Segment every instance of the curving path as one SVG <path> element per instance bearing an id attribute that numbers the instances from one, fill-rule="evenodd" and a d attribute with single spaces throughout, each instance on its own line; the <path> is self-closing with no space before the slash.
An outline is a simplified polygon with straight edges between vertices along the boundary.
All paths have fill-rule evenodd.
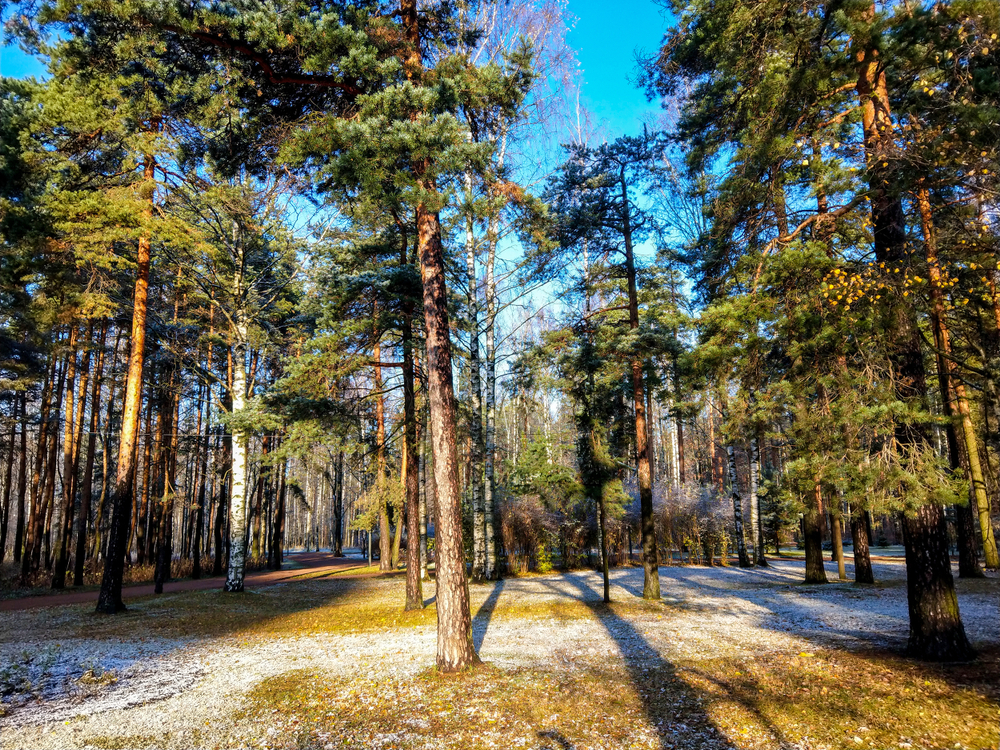
<path id="1" fill-rule="evenodd" d="M 349 557 L 335 557 L 329 552 L 286 553 L 286 560 L 296 563 L 295 568 L 272 571 L 268 570 L 248 573 L 245 579 L 245 588 L 258 588 L 300 578 L 314 578 L 366 567 L 365 561 Z M 17 611 L 98 601 L 99 590 L 95 588 L 83 591 L 69 590 L 65 593 L 30 596 L 14 599 L 0 600 L 0 611 Z M 163 594 L 221 588 L 225 579 L 223 575 L 196 580 L 183 579 L 165 583 Z M 124 587 L 122 593 L 124 600 L 154 595 L 154 585 L 151 583 Z"/>

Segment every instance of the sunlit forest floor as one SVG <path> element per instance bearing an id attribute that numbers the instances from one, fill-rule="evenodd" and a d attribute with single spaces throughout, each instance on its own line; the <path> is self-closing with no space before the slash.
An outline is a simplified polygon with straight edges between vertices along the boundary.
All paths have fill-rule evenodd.
<path id="1" fill-rule="evenodd" d="M 802 561 L 783 558 L 767 569 L 663 567 L 663 603 L 643 602 L 641 569 L 613 570 L 612 605 L 602 604 L 600 576 L 590 572 L 537 576 L 472 587 L 475 641 L 485 665 L 464 675 L 440 676 L 432 670 L 435 648 L 433 584 L 426 584 L 427 609 L 403 614 L 404 578 L 333 575 L 292 580 L 238 596 L 206 589 L 133 600 L 128 613 L 112 618 L 95 615 L 86 604 L 3 613 L 0 620 L 0 748 L 533 748 L 995 748 L 1000 737 L 1000 579 L 958 581 L 962 616 L 981 659 L 969 665 L 926 665 L 904 658 L 907 614 L 902 562 L 877 562 L 878 585 L 802 586 Z"/>

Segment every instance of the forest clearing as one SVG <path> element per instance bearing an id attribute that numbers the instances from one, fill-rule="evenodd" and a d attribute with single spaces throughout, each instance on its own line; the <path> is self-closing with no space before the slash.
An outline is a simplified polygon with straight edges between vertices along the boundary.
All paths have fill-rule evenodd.
<path id="1" fill-rule="evenodd" d="M 1000 750 L 1000 2 L 992 0 L 265 0 L 0 0 L 0 748 L 624 748 Z"/>
<path id="2" fill-rule="evenodd" d="M 853 583 L 813 589 L 801 584 L 802 561 L 781 559 L 765 570 L 690 566 L 661 568 L 663 603 L 644 601 L 641 568 L 617 569 L 612 576 L 613 605 L 602 603 L 601 577 L 591 572 L 526 577 L 472 587 L 473 637 L 485 666 L 453 677 L 439 677 L 429 670 L 435 647 L 434 608 L 404 614 L 398 605 L 405 582 L 398 577 L 322 577 L 286 582 L 233 599 L 216 590 L 143 599 L 131 605 L 131 616 L 108 621 L 82 605 L 5 614 L 0 639 L 5 714 L 0 719 L 0 748 L 489 748 L 933 748 L 987 748 L 996 740 L 1000 699 L 1000 619 L 996 615 L 1000 583 L 995 576 L 958 587 L 964 623 L 981 659 L 974 664 L 932 666 L 900 657 L 908 632 L 902 564 L 889 560 L 876 562 L 876 590 L 860 592 Z"/>

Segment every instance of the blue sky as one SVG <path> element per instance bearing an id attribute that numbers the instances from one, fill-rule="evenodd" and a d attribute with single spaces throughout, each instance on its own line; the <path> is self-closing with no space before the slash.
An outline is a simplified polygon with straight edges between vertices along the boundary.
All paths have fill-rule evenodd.
<path id="1" fill-rule="evenodd" d="M 667 24 L 659 6 L 651 0 L 621 0 L 611 3 L 594 0 L 569 0 L 569 10 L 578 19 L 575 28 L 569 33 L 569 42 L 577 50 L 584 77 L 583 101 L 594 117 L 594 125 L 606 123 L 606 134 L 612 138 L 620 134 L 635 134 L 640 130 L 645 116 L 658 108 L 646 102 L 644 95 L 628 81 L 635 74 L 635 55 L 637 51 L 649 53 L 658 47 Z M 44 68 L 36 59 L 25 56 L 15 45 L 0 48 L 0 75 L 18 77 L 44 74 Z"/>
<path id="2" fill-rule="evenodd" d="M 651 53 L 659 47 L 668 24 L 661 8 L 651 0 L 617 0 L 609 3 L 598 0 L 569 0 L 568 9 L 578 18 L 576 26 L 569 34 L 569 42 L 577 51 L 584 77 L 583 100 L 595 118 L 595 125 L 605 120 L 610 138 L 623 134 L 637 135 L 647 114 L 658 111 L 658 104 L 646 102 L 645 95 L 629 81 L 635 76 L 635 52 Z"/>

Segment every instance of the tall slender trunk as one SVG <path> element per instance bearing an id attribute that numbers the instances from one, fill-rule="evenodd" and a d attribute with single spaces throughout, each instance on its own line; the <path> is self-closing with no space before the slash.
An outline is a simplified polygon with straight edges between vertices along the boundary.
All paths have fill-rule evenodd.
<path id="1" fill-rule="evenodd" d="M 755 437 L 750 439 L 750 531 L 750 536 L 752 540 L 752 559 L 754 565 L 766 565 L 763 555 L 761 542 L 762 536 L 760 532 L 761 527 L 759 501 L 759 448 Z"/>
<path id="2" fill-rule="evenodd" d="M 652 481 L 650 467 L 648 435 L 646 423 L 645 385 L 642 361 L 637 353 L 632 359 L 631 364 L 636 438 L 637 470 L 640 499 L 640 517 L 643 554 L 644 576 L 643 598 L 660 600 L 660 589 L 658 569 L 658 552 L 653 511 Z M 628 286 L 629 325 L 632 330 L 638 329 L 639 322 L 636 270 L 632 239 L 631 218 L 624 167 L 620 175 L 623 230 L 626 258 L 626 271 Z"/>
<path id="3" fill-rule="evenodd" d="M 416 207 L 419 260 L 422 281 L 426 340 L 426 358 L 430 432 L 433 451 L 437 495 L 436 554 L 437 610 L 437 668 L 443 672 L 457 671 L 479 663 L 472 640 L 471 616 L 462 537 L 461 501 L 456 440 L 456 422 L 445 270 L 439 214 L 422 200 Z M 419 78 L 423 73 L 417 0 L 400 0 L 400 12 L 410 50 L 404 65 L 408 78 Z M 415 164 L 419 185 L 424 195 L 437 196 L 437 184 L 427 173 L 427 162 Z"/>
<path id="4" fill-rule="evenodd" d="M 5 557 L 8 532 L 8 520 L 10 508 L 11 488 L 13 477 L 13 466 L 15 461 L 16 445 L 17 417 L 20 400 L 16 395 L 13 401 L 13 410 L 9 435 L 9 444 L 2 503 L 0 503 L 0 563 L 2 563 Z"/>
<path id="5" fill-rule="evenodd" d="M 245 410 L 247 385 L 246 358 L 246 344 L 248 336 L 248 327 L 241 314 L 237 318 L 232 349 L 232 413 L 235 425 L 232 430 L 232 441 L 230 468 L 231 478 L 229 501 L 229 551 L 227 577 L 223 589 L 228 592 L 243 592 L 244 585 L 247 539 L 247 463 L 248 435 L 246 429 L 238 420 Z M 242 292 L 242 279 L 238 278 L 235 287 Z"/>
<path id="6" fill-rule="evenodd" d="M 903 515 L 910 622 L 909 649 L 914 656 L 936 660 L 964 660 L 973 654 L 962 623 L 950 565 L 945 517 L 942 506 L 930 503 Z M 859 64 L 857 91 L 863 111 L 862 120 L 866 162 L 869 166 L 870 202 L 876 261 L 887 264 L 904 263 L 908 256 L 903 208 L 899 196 L 891 192 L 895 182 L 891 164 L 895 162 L 893 137 L 894 127 L 890 112 L 885 68 L 880 64 L 878 51 L 874 46 L 854 51 Z M 926 400 L 926 381 L 921 340 L 914 311 L 906 306 L 898 296 L 889 294 L 886 299 L 882 329 L 892 332 L 889 356 L 893 371 L 896 397 L 903 403 L 923 405 Z M 895 432 L 896 441 L 904 448 L 928 442 L 924 430 L 905 423 L 898 423 Z M 873 3 L 863 11 L 862 21 L 871 22 L 876 17 Z"/>
<path id="7" fill-rule="evenodd" d="M 165 450 L 162 468 L 163 474 L 163 486 L 161 499 L 160 524 L 157 537 L 154 577 L 154 592 L 158 594 L 163 592 L 163 585 L 169 579 L 173 552 L 173 522 L 176 491 L 177 439 L 179 398 L 176 394 L 176 364 L 171 364 L 164 406 L 167 418 L 164 432 Z"/>
<path id="8" fill-rule="evenodd" d="M 195 529 L 192 540 L 192 578 L 196 580 L 201 578 L 202 572 L 202 565 L 201 560 L 204 529 L 206 492 L 208 480 L 209 462 L 209 434 L 211 427 L 211 403 L 209 391 L 210 386 L 206 383 L 203 387 L 206 397 L 200 397 L 203 390 L 199 389 L 199 429 L 197 440 L 200 456 L 199 477 L 196 492 L 195 519 L 194 523 Z M 202 431 L 206 437 L 202 439 Z"/>
<path id="9" fill-rule="evenodd" d="M 80 368 L 79 392 L 74 395 L 77 353 L 75 349 L 76 339 L 76 326 L 71 333 L 70 342 L 71 347 L 69 373 L 67 379 L 67 396 L 65 405 L 63 464 L 62 506 L 57 538 L 57 546 L 51 588 L 56 589 L 64 589 L 74 519 L 76 488 L 76 447 L 79 440 L 85 403 L 90 360 L 90 347 L 93 329 L 92 324 L 88 327 L 88 347 L 84 355 Z"/>
<path id="10" fill-rule="evenodd" d="M 496 455 L 496 342 L 497 292 L 495 269 L 496 255 L 499 239 L 499 209 L 494 208 L 489 217 L 487 229 L 487 251 L 485 288 L 486 306 L 485 335 L 485 359 L 484 468 L 485 478 L 483 500 L 485 564 L 484 577 L 489 580 L 499 578 L 500 573 L 497 565 L 495 531 L 496 475 L 495 471 Z M 507 127 L 502 127 L 498 138 L 497 167 L 500 171 L 504 168 L 507 143 Z"/>
<path id="11" fill-rule="evenodd" d="M 374 335 L 373 356 L 376 363 L 374 367 L 374 385 L 376 408 L 376 492 L 378 501 L 379 551 L 380 556 L 379 565 L 380 572 L 392 571 L 392 542 L 390 533 L 389 512 L 387 500 L 386 473 L 386 455 L 385 406 L 383 390 L 382 367 L 378 364 L 381 360 L 381 332 L 377 330 Z M 378 318 L 378 307 L 376 306 L 374 316 Z"/>
<path id="12" fill-rule="evenodd" d="M 101 613 L 114 614 L 125 609 L 121 594 L 131 518 L 131 506 L 135 469 L 135 450 L 138 437 L 146 331 L 148 291 L 151 260 L 151 246 L 149 236 L 139 238 L 131 331 L 131 348 L 126 379 L 126 391 L 122 414 L 122 422 L 117 465 L 112 496 L 112 518 L 101 589 L 96 609 Z M 144 160 L 143 198 L 147 205 L 145 214 L 151 218 L 154 195 L 155 159 L 147 154 Z"/>
<path id="13" fill-rule="evenodd" d="M 44 458 L 48 451 L 49 424 L 48 424 L 52 393 L 56 371 L 57 358 L 53 355 L 43 387 L 39 412 L 39 426 L 34 466 L 32 472 L 29 509 L 25 530 L 23 555 L 21 559 L 21 577 L 23 582 L 27 583 L 31 570 L 31 558 L 38 539 L 38 518 L 40 511 L 40 503 L 44 488 L 42 484 Z M 27 452 L 23 460 L 27 462 Z"/>
<path id="14" fill-rule="evenodd" d="M 733 504 L 737 549 L 740 568 L 747 568 L 752 567 L 752 562 L 747 552 L 742 503 L 737 481 L 737 467 L 734 448 L 731 444 L 726 446 L 731 499 Z"/>
<path id="15" fill-rule="evenodd" d="M 93 377 L 90 400 L 91 404 L 86 456 L 84 460 L 84 472 L 81 490 L 81 500 L 77 531 L 74 566 L 74 586 L 83 586 L 84 567 L 87 554 L 87 534 L 90 521 L 93 487 L 93 473 L 95 460 L 96 444 L 99 421 L 101 388 L 103 375 L 106 338 L 109 324 L 106 320 L 102 325 L 98 346 L 98 354 Z"/>
<path id="16" fill-rule="evenodd" d="M 465 185 L 467 206 L 466 225 L 466 272 L 469 337 L 469 354 L 468 367 L 470 447 L 468 468 L 472 493 L 473 537 L 473 558 L 472 575 L 474 580 L 483 580 L 486 576 L 485 512 L 483 490 L 483 466 L 485 447 L 483 439 L 482 410 L 479 346 L 479 318 L 478 279 L 476 271 L 476 244 L 474 232 L 473 201 L 473 189 L 471 172 L 465 171 Z"/>
<path id="17" fill-rule="evenodd" d="M 69 361 L 68 355 L 63 361 L 55 391 L 55 403 L 50 414 L 46 428 L 49 433 L 47 444 L 47 454 L 44 458 L 44 472 L 41 476 L 41 486 L 39 492 L 41 496 L 39 511 L 35 519 L 34 543 L 32 547 L 31 562 L 31 572 L 37 572 L 41 565 L 44 544 L 45 567 L 48 568 L 49 563 L 51 522 L 54 508 L 54 499 L 58 451 L 59 418 L 65 393 L 65 384 Z"/>
<path id="18" fill-rule="evenodd" d="M 22 391 L 19 398 L 20 408 L 20 461 L 19 465 L 17 499 L 18 504 L 16 520 L 13 557 L 15 563 L 20 563 L 23 549 L 25 533 L 26 512 L 27 467 L 29 459 L 27 444 L 27 394 Z"/>
<path id="19" fill-rule="evenodd" d="M 962 577 L 983 577 L 975 549 L 973 514 L 978 514 L 981 528 L 982 544 L 986 567 L 992 569 L 1000 568 L 1000 560 L 990 518 L 988 498 L 985 479 L 980 460 L 978 438 L 972 421 L 964 382 L 955 374 L 955 366 L 950 358 L 951 348 L 944 294 L 941 284 L 941 272 L 937 254 L 936 236 L 929 192 L 925 187 L 917 192 L 917 200 L 925 246 L 931 297 L 931 323 L 935 343 L 937 372 L 944 414 L 949 418 L 946 428 L 952 470 L 958 469 L 960 464 L 960 438 L 964 442 L 966 474 L 970 484 L 969 505 L 955 505 L 960 557 L 958 574 Z"/>
<path id="20" fill-rule="evenodd" d="M 335 472 L 334 521 L 335 521 L 333 554 L 337 557 L 343 557 L 343 526 L 344 504 L 344 455 L 342 450 L 337 452 L 337 460 L 334 468 Z"/>

